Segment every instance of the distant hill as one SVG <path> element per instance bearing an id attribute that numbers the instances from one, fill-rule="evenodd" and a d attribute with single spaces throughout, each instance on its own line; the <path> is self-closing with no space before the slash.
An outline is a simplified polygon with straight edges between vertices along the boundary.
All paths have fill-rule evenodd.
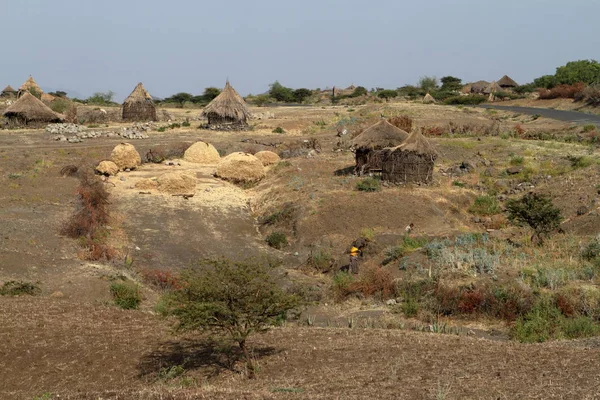
<path id="1" fill-rule="evenodd" d="M 87 97 L 76 91 L 67 89 L 59 89 L 47 87 L 41 87 L 42 89 L 45 93 L 61 91 L 66 92 L 68 97 L 70 98 L 74 98 L 83 99 Z"/>

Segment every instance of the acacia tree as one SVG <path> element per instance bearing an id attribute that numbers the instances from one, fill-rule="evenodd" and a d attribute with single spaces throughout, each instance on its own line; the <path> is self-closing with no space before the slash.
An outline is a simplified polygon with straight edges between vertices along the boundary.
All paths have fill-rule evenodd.
<path id="1" fill-rule="evenodd" d="M 559 209 L 554 206 L 550 198 L 544 195 L 535 193 L 530 193 L 519 199 L 513 199 L 508 201 L 506 207 L 510 221 L 520 226 L 527 225 L 533 229 L 532 242 L 539 244 L 543 243 L 544 238 L 560 228 L 561 219 L 561 213 Z"/>
<path id="2" fill-rule="evenodd" d="M 273 265 L 266 265 L 254 260 L 236 262 L 224 259 L 201 261 L 197 267 L 186 271 L 181 276 L 183 286 L 165 297 L 165 314 L 174 316 L 178 321 L 175 329 L 182 331 L 208 331 L 226 335 L 238 345 L 242 353 L 251 377 L 254 373 L 254 367 L 246 341 L 252 334 L 265 332 L 277 322 L 286 319 L 287 312 L 299 306 L 298 296 L 288 294 L 277 285 L 272 276 Z"/>

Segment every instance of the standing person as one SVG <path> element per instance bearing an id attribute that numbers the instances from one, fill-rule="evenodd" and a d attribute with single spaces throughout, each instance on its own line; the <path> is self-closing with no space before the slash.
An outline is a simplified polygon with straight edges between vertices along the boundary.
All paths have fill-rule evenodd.
<path id="1" fill-rule="evenodd" d="M 358 274 L 359 268 L 358 263 L 359 261 L 360 251 L 357 247 L 353 246 L 350 250 L 350 265 L 349 267 L 350 273 L 354 274 Z"/>
<path id="2" fill-rule="evenodd" d="M 414 223 L 411 222 L 405 229 L 405 232 L 407 235 L 411 233 L 414 229 Z"/>

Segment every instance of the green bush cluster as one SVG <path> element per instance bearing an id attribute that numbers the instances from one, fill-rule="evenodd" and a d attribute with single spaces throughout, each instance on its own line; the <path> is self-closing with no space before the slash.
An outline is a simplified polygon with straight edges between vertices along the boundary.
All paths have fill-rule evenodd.
<path id="1" fill-rule="evenodd" d="M 114 304 L 123 309 L 128 310 L 133 309 L 137 309 L 142 300 L 142 297 L 140 289 L 138 285 L 131 282 L 115 282 L 110 285 L 110 293 L 113 298 Z"/>
<path id="2" fill-rule="evenodd" d="M 35 296 L 41 294 L 41 289 L 37 283 L 26 282 L 22 281 L 6 281 L 0 288 L 0 295 L 5 296 L 15 296 L 26 295 Z"/>
<path id="3" fill-rule="evenodd" d="M 275 231 L 267 236 L 266 241 L 269 246 L 279 250 L 288 245 L 287 237 L 284 233 Z"/>
<path id="4" fill-rule="evenodd" d="M 470 212 L 477 215 L 494 215 L 500 213 L 501 211 L 499 202 L 496 197 L 488 195 L 477 196 L 474 202 L 469 209 L 469 213 Z"/>
<path id="5" fill-rule="evenodd" d="M 379 179 L 371 177 L 367 177 L 367 178 L 362 179 L 356 183 L 356 188 L 358 191 L 369 192 L 376 192 L 380 190 L 381 190 L 381 184 Z"/>

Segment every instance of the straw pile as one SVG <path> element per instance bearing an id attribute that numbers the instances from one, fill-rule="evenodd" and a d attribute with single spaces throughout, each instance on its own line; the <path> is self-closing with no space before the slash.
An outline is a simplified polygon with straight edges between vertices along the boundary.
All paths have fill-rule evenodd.
<path id="1" fill-rule="evenodd" d="M 279 155 L 273 152 L 269 151 L 258 151 L 254 156 L 260 160 L 264 166 L 267 166 L 278 163 L 280 159 Z"/>
<path id="2" fill-rule="evenodd" d="M 120 170 L 130 169 L 134 169 L 141 164 L 141 156 L 137 151 L 134 146 L 128 143 L 121 143 L 114 148 L 111 154 L 111 160 L 118 166 Z"/>
<path id="3" fill-rule="evenodd" d="M 196 178 L 188 172 L 175 171 L 177 172 L 169 172 L 159 176 L 157 180 L 157 187 L 160 192 L 171 194 L 194 194 L 196 189 Z"/>
<path id="4" fill-rule="evenodd" d="M 222 159 L 217 168 L 216 176 L 235 183 L 247 183 L 256 182 L 265 177 L 265 169 L 261 161 L 256 157 L 247 153 L 237 152 L 229 155 L 223 159 Z"/>
<path id="5" fill-rule="evenodd" d="M 211 144 L 200 141 L 195 143 L 186 150 L 184 154 L 184 160 L 194 163 L 202 164 L 206 164 L 210 165 L 219 163 L 221 157 L 215 147 Z"/>

